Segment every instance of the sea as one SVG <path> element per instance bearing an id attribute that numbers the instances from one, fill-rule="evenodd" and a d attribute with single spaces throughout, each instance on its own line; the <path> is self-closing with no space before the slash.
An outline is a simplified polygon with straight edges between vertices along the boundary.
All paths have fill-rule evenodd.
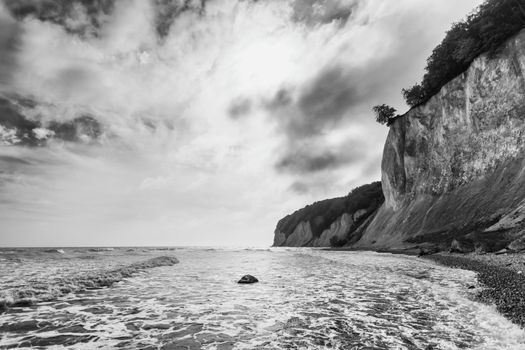
<path id="1" fill-rule="evenodd" d="M 415 349 L 525 349 L 525 331 L 498 314 L 494 306 L 478 302 L 475 297 L 483 286 L 479 285 L 474 272 L 444 267 L 417 257 L 370 252 L 331 251 L 306 248 L 178 248 L 126 247 L 122 248 L 5 248 L 0 250 L 0 349 L 20 348 L 71 349 Z M 245 273 L 257 277 L 260 282 L 253 284 L 237 284 Z"/>

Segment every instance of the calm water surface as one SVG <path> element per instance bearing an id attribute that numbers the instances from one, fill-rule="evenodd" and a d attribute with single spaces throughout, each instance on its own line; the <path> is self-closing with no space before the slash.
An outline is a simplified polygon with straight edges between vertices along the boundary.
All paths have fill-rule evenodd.
<path id="1" fill-rule="evenodd" d="M 49 348 L 126 349 L 376 349 L 525 349 L 525 332 L 499 315 L 493 307 L 475 302 L 473 298 L 479 287 L 473 272 L 442 267 L 415 257 L 364 252 L 335 252 L 307 249 L 206 249 L 176 248 L 168 251 L 149 248 L 119 248 L 107 251 L 91 251 L 87 249 L 67 248 L 63 251 L 23 250 L 0 250 L 0 297 L 6 302 L 26 290 L 28 297 L 45 300 L 32 305 L 9 308 L 0 315 L 0 348 L 37 345 Z M 181 261 L 177 265 L 148 268 L 107 288 L 94 288 L 63 295 L 57 286 L 72 285 L 91 276 L 93 271 L 114 271 L 124 266 L 162 255 L 176 257 Z M 255 275 L 261 281 L 253 285 L 239 285 L 235 282 L 246 273 Z"/>

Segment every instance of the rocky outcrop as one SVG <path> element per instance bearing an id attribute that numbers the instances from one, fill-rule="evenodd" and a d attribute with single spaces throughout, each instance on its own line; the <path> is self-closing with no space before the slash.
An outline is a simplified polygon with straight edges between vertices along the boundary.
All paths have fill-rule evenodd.
<path id="1" fill-rule="evenodd" d="M 304 221 L 297 225 L 292 234 L 286 237 L 285 233 L 281 232 L 276 228 L 274 239 L 274 246 L 281 246 L 302 247 L 306 246 L 317 247 L 331 247 L 331 241 L 334 237 L 340 240 L 344 240 L 355 224 L 350 214 L 345 213 L 330 225 L 329 229 L 323 231 L 319 237 L 314 237 L 311 228 L 310 221 Z"/>
<path id="2" fill-rule="evenodd" d="M 393 122 L 384 149 L 382 165 L 382 184 L 385 202 L 356 246 L 364 248 L 381 249 L 405 248 L 429 242 L 448 250 L 452 240 L 472 242 L 477 250 L 498 250 L 515 240 L 523 231 L 525 222 L 525 30 L 504 44 L 496 54 L 479 56 L 467 71 L 450 82 L 425 104 L 415 108 Z"/>
<path id="3" fill-rule="evenodd" d="M 311 246 L 311 242 L 313 239 L 313 235 L 309 221 L 302 221 L 297 225 L 292 234 L 286 237 L 284 232 L 280 232 L 277 228 L 275 234 L 274 246 L 293 246 L 297 247 L 306 246 Z M 277 236 L 280 239 L 277 242 Z"/>
<path id="4" fill-rule="evenodd" d="M 352 229 L 355 224 L 351 214 L 345 213 L 342 216 L 332 223 L 329 229 L 323 231 L 320 237 L 313 240 L 312 246 L 323 247 L 328 247 L 331 245 L 331 241 L 335 238 L 340 241 L 345 239 L 347 235 Z"/>
<path id="5" fill-rule="evenodd" d="M 276 227 L 273 246 L 312 247 L 321 247 L 340 246 L 353 243 L 360 239 L 366 226 L 371 222 L 370 218 L 384 201 L 380 183 L 376 182 L 356 188 L 345 197 L 329 199 L 312 204 L 280 220 Z"/>

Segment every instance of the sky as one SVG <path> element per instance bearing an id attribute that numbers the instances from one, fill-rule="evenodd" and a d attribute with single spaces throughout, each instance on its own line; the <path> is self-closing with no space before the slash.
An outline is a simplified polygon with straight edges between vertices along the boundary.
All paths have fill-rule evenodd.
<path id="1" fill-rule="evenodd" d="M 423 0 L 0 0 L 0 246 L 186 246 L 270 246 L 278 219 L 315 201 L 345 195 L 357 186 L 379 180 L 382 151 L 388 128 L 375 122 L 371 107 L 384 102 L 404 113 L 407 109 L 399 91 L 421 80 L 427 58 L 453 22 L 463 19 L 481 0 L 441 1 Z"/>

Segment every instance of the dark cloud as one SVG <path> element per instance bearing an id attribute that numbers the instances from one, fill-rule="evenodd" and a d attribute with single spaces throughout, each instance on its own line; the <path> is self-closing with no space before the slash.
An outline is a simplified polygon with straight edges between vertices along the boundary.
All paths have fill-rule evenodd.
<path id="1" fill-rule="evenodd" d="M 20 20 L 29 17 L 37 18 L 42 21 L 50 22 L 64 27 L 66 31 L 83 36 L 98 36 L 100 33 L 100 29 L 108 20 L 115 8 L 116 0 L 3 0 L 7 8 L 14 17 Z M 169 32 L 171 26 L 177 17 L 186 12 L 191 12 L 200 15 L 204 13 L 207 0 L 154 0 L 155 22 L 156 31 L 160 38 L 165 37 Z"/>
<path id="2" fill-rule="evenodd" d="M 61 123 L 55 122 L 51 123 L 46 127 L 54 133 L 54 137 L 65 141 L 76 142 L 91 142 L 98 139 L 102 134 L 103 129 L 100 123 L 94 118 L 88 115 L 89 116 L 81 116 L 69 121 Z"/>
<path id="3" fill-rule="evenodd" d="M 340 167 L 354 162 L 360 160 L 364 156 L 362 147 L 358 147 L 356 142 L 351 140 L 335 147 L 328 148 L 321 142 L 316 142 L 311 141 L 301 144 L 289 144 L 275 166 L 278 171 L 296 174 L 307 174 L 336 169 Z"/>
<path id="4" fill-rule="evenodd" d="M 5 133 L 0 140 L 0 143 L 17 144 L 31 146 L 36 146 L 39 144 L 38 140 L 33 133 L 33 129 L 40 127 L 40 123 L 28 119 L 20 113 L 17 105 L 7 98 L 0 98 L 0 126 Z"/>
<path id="5" fill-rule="evenodd" d="M 357 89 L 354 85 L 352 78 L 341 66 L 335 66 L 321 72 L 311 84 L 305 88 L 298 101 L 298 107 L 304 115 L 307 122 L 307 131 L 314 132 L 321 126 L 329 123 L 339 121 L 351 105 L 358 103 L 360 97 Z"/>
<path id="6" fill-rule="evenodd" d="M 10 18 L 4 18 L 0 15 L 0 84 L 8 85 L 16 66 L 16 57 L 21 45 L 21 37 L 22 31 L 20 25 Z"/>
<path id="7" fill-rule="evenodd" d="M 281 129 L 292 142 L 303 139 L 319 136 L 337 126 L 338 124 L 354 105 L 357 105 L 362 97 L 360 90 L 355 87 L 356 83 L 350 73 L 340 66 L 333 66 L 321 71 L 313 80 L 297 91 L 298 96 L 294 99 L 290 89 L 280 89 L 274 96 L 262 104 L 277 121 Z"/>
<path id="8" fill-rule="evenodd" d="M 358 4 L 358 1 L 350 0 L 295 0 L 292 5 L 293 9 L 293 14 L 292 19 L 297 22 L 301 22 L 310 26 L 329 23 L 336 21 L 343 25 L 348 21 Z"/>
<path id="9" fill-rule="evenodd" d="M 207 0 L 155 0 L 156 20 L 156 29 L 158 34 L 161 38 L 166 36 L 169 32 L 171 26 L 176 18 L 185 12 L 192 12 L 201 15 L 205 12 L 206 4 Z"/>
<path id="10" fill-rule="evenodd" d="M 292 16 L 292 21 L 303 23 L 309 26 L 331 23 L 335 21 L 343 25 L 347 22 L 358 5 L 358 0 L 292 0 L 292 7 L 293 11 Z M 156 27 L 158 35 L 162 38 L 166 36 L 177 17 L 184 13 L 188 12 L 203 15 L 206 9 L 206 3 L 211 0 L 155 0 L 156 20 Z M 257 0 L 246 0 L 255 3 L 260 2 Z"/>
<path id="11" fill-rule="evenodd" d="M 295 193 L 300 194 L 304 194 L 308 193 L 310 189 L 309 185 L 305 183 L 300 181 L 296 181 L 290 186 L 289 190 L 290 190 Z"/>
<path id="12" fill-rule="evenodd" d="M 30 147 L 45 146 L 48 140 L 53 139 L 71 142 L 90 143 L 97 141 L 103 135 L 103 127 L 94 117 L 87 115 L 80 116 L 65 122 L 52 121 L 48 123 L 44 124 L 37 120 L 33 120 L 26 117 L 21 111 L 21 107 L 35 106 L 36 102 L 26 98 L 22 99 L 0 97 L 0 143 Z"/>
<path id="13" fill-rule="evenodd" d="M 228 109 L 228 114 L 232 119 L 236 120 L 248 114 L 251 110 L 252 105 L 250 99 L 246 98 L 237 98 L 236 100 L 232 101 Z"/>
<path id="14" fill-rule="evenodd" d="M 277 111 L 282 108 L 289 106 L 293 102 L 292 93 L 291 89 L 287 88 L 280 88 L 277 92 L 272 98 L 268 100 L 263 102 L 264 107 L 271 111 Z"/>
<path id="15" fill-rule="evenodd" d="M 37 18 L 42 21 L 51 22 L 62 26 L 69 32 L 85 36 L 98 35 L 98 31 L 106 21 L 108 16 L 114 9 L 115 0 L 4 0 L 5 6 L 16 19 L 23 19 L 29 17 Z"/>
<path id="16" fill-rule="evenodd" d="M 298 153 L 287 154 L 276 164 L 276 168 L 279 170 L 297 173 L 308 173 L 321 171 L 338 165 L 338 158 L 335 154 L 328 152 L 321 154 L 316 154 L 302 153 L 296 152 Z"/>
<path id="17" fill-rule="evenodd" d="M 277 122 L 278 130 L 285 138 L 282 152 L 275 165 L 277 171 L 298 174 L 308 174 L 338 168 L 354 161 L 360 157 L 361 150 L 356 151 L 354 145 L 347 144 L 336 147 L 327 147 L 325 139 L 331 130 L 339 126 L 345 116 L 349 115 L 353 107 L 359 104 L 363 95 L 360 89 L 355 87 L 356 82 L 352 73 L 337 65 L 323 70 L 313 79 L 301 88 L 293 90 L 281 88 L 272 98 L 264 100 L 263 106 Z"/>

